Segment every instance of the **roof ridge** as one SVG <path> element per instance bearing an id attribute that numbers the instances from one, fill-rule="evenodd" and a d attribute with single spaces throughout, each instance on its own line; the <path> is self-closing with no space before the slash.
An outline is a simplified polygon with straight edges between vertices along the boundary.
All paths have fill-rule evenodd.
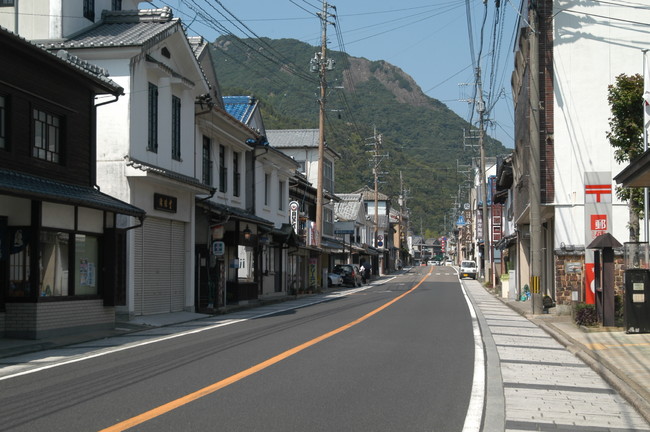
<path id="1" fill-rule="evenodd" d="M 105 23 L 148 22 L 170 22 L 173 18 L 173 14 L 172 9 L 168 6 L 164 6 L 166 7 L 155 9 L 131 10 L 112 11 L 108 10 L 102 11 L 102 16 L 101 20 Z"/>

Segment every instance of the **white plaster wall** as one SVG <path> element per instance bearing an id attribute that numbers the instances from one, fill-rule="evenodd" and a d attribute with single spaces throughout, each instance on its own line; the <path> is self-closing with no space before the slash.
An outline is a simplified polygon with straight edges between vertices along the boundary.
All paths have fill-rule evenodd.
<path id="1" fill-rule="evenodd" d="M 581 7 L 576 0 L 555 2 L 554 66 L 554 125 L 555 203 L 557 207 L 555 214 L 555 234 L 556 248 L 559 243 L 584 245 L 584 173 L 591 171 L 610 171 L 614 177 L 626 166 L 615 163 L 612 149 L 605 135 L 609 129 L 608 120 L 611 114 L 607 99 L 607 86 L 613 84 L 617 75 L 642 73 L 642 56 L 641 49 L 650 47 L 650 38 L 647 31 L 634 24 L 619 21 L 650 22 L 650 10 L 614 6 L 589 2 L 588 7 Z M 620 241 L 627 241 L 627 209 L 613 194 L 613 209 L 612 234 Z M 598 16 L 609 16 L 619 20 L 609 20 Z M 613 190 L 617 185 L 612 181 Z"/>
<path id="2" fill-rule="evenodd" d="M 13 226 L 19 226 L 23 225 L 27 226 L 31 224 L 31 200 L 27 199 L 13 197 L 6 195 L 0 195 L 0 214 L 8 217 L 8 225 Z"/>

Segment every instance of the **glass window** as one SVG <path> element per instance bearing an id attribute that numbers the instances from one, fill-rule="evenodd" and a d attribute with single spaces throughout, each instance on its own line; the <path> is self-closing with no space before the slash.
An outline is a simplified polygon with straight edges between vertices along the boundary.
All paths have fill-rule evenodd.
<path id="1" fill-rule="evenodd" d="M 172 158 L 176 160 L 181 160 L 181 100 L 176 96 L 172 96 Z"/>
<path id="2" fill-rule="evenodd" d="M 269 205 L 270 197 L 270 174 L 266 173 L 265 175 L 264 190 L 264 205 L 268 206 Z"/>
<path id="3" fill-rule="evenodd" d="M 0 95 L 0 149 L 4 149 L 7 148 L 7 134 L 6 130 L 7 120 L 7 113 L 6 100 L 5 96 Z"/>
<path id="4" fill-rule="evenodd" d="M 212 185 L 212 171 L 211 148 L 211 140 L 208 136 L 203 136 L 202 166 L 202 173 L 203 183 L 207 185 Z"/>
<path id="5" fill-rule="evenodd" d="M 15 0 L 0 0 L 0 7 L 9 7 L 14 6 Z"/>
<path id="6" fill-rule="evenodd" d="M 83 0 L 83 16 L 91 21 L 94 21 L 95 15 L 95 1 L 93 0 Z"/>
<path id="7" fill-rule="evenodd" d="M 69 248 L 70 234 L 65 232 L 43 231 L 40 236 L 40 250 L 39 265 L 40 269 L 39 296 L 47 297 L 52 296 L 65 296 L 69 295 L 68 288 L 69 266 Z"/>
<path id="8" fill-rule="evenodd" d="M 9 251 L 10 255 L 9 272 L 9 282 L 8 297 L 26 297 L 30 295 L 30 287 L 29 283 L 30 273 L 30 249 L 29 245 L 30 229 L 15 228 L 10 231 L 10 236 Z"/>
<path id="9" fill-rule="evenodd" d="M 334 191 L 333 165 L 330 160 L 325 160 L 323 164 L 323 185 L 325 190 L 332 192 Z"/>
<path id="10" fill-rule="evenodd" d="M 99 250 L 98 239 L 92 236 L 77 234 L 75 236 L 75 280 L 74 291 L 75 295 L 94 295 L 98 294 L 97 275 Z"/>
<path id="11" fill-rule="evenodd" d="M 240 176 L 239 157 L 239 152 L 233 152 L 233 196 L 238 197 L 240 196 L 240 180 L 241 174 Z"/>
<path id="12" fill-rule="evenodd" d="M 33 120 L 34 138 L 32 150 L 32 156 L 47 161 L 56 163 L 60 163 L 60 147 L 61 119 L 57 116 L 34 108 L 33 113 Z"/>
<path id="13" fill-rule="evenodd" d="M 149 83 L 148 92 L 148 139 L 147 150 L 154 152 L 157 152 L 158 146 L 158 87 L 151 83 Z"/>
<path id="14" fill-rule="evenodd" d="M 121 11 L 122 9 L 122 0 L 112 0 L 111 5 L 112 10 L 115 11 Z"/>
<path id="15" fill-rule="evenodd" d="M 279 181 L 279 203 L 278 208 L 280 211 L 284 210 L 285 198 L 285 182 L 283 181 Z"/>
<path id="16" fill-rule="evenodd" d="M 227 170 L 225 156 L 226 158 L 226 151 L 225 146 L 221 145 L 219 147 L 219 191 L 223 193 L 227 192 Z"/>

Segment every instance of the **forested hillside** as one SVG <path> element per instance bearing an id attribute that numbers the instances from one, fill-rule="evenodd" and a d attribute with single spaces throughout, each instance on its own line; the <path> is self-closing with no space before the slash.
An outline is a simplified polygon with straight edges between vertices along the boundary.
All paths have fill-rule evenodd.
<path id="1" fill-rule="evenodd" d="M 410 215 L 411 227 L 417 235 L 421 228 L 428 229 L 428 235 L 444 235 L 451 225 L 444 229 L 443 224 L 462 182 L 468 180 L 456 171 L 457 165 L 469 165 L 472 158 L 478 157 L 478 150 L 464 146 L 463 135 L 469 133 L 471 125 L 438 100 L 426 96 L 412 78 L 400 69 L 384 61 L 370 61 L 330 50 L 326 56 L 335 60 L 335 69 L 327 72 L 326 121 L 326 139 L 328 144 L 344 157 L 335 166 L 336 193 L 352 192 L 366 185 L 374 187 L 373 161 L 379 160 L 380 190 L 390 196 L 396 205 L 400 191 L 400 173 L 402 177 Z M 294 39 L 264 40 L 254 43 L 222 36 L 215 43 L 218 77 L 224 95 L 253 95 L 262 101 L 266 129 L 318 128 L 319 74 L 310 72 L 309 62 L 320 49 Z M 486 144 L 486 155 L 506 154 L 508 150 L 498 142 L 488 138 Z M 382 135 L 378 159 L 372 157 L 374 138 Z"/>

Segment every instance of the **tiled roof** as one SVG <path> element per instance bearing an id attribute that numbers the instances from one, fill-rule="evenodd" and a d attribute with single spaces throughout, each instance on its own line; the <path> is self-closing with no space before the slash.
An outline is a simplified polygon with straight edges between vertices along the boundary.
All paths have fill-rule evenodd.
<path id="1" fill-rule="evenodd" d="M 224 96 L 223 99 L 225 110 L 232 116 L 244 124 L 248 125 L 251 117 L 259 103 L 257 99 L 252 96 Z"/>
<path id="2" fill-rule="evenodd" d="M 358 194 L 360 194 L 359 193 L 363 195 L 363 200 L 368 201 L 374 201 L 375 197 L 375 193 L 373 189 L 372 189 L 367 185 L 362 188 L 354 192 Z M 386 201 L 389 199 L 388 196 L 378 191 L 377 196 L 379 201 Z"/>
<path id="3" fill-rule="evenodd" d="M 0 192 L 47 201 L 83 206 L 133 216 L 140 217 L 144 215 L 145 211 L 101 192 L 91 187 L 68 184 L 11 170 L 0 169 Z"/>
<path id="4" fill-rule="evenodd" d="M 334 213 L 337 218 L 344 221 L 356 220 L 359 214 L 359 211 L 362 205 L 361 198 L 359 194 L 336 194 L 342 200 L 334 205 Z"/>
<path id="5" fill-rule="evenodd" d="M 62 41 L 43 41 L 45 48 L 49 49 L 62 48 L 62 49 L 103 47 L 151 46 L 166 38 L 171 34 L 177 31 L 182 31 L 179 19 L 174 18 L 170 8 L 166 7 L 160 9 L 155 9 L 135 11 L 103 11 L 101 21 Z"/>
<path id="6" fill-rule="evenodd" d="M 79 58 L 63 50 L 55 52 L 50 52 L 35 44 L 0 26 L 0 34 L 4 37 L 9 38 L 12 42 L 22 46 L 26 49 L 37 50 L 43 53 L 44 56 L 50 56 L 57 61 L 63 62 L 69 67 L 84 75 L 107 89 L 112 93 L 118 95 L 123 92 L 123 88 L 109 78 L 106 70 Z"/>
<path id="7" fill-rule="evenodd" d="M 294 148 L 309 147 L 318 148 L 319 144 L 319 129 L 288 129 L 286 130 L 267 130 L 266 135 L 268 140 L 271 145 L 277 148 L 285 148 L 296 147 Z"/>
<path id="8" fill-rule="evenodd" d="M 247 210 L 211 201 L 196 199 L 197 204 L 223 216 L 233 216 L 241 220 L 247 221 L 263 225 L 268 225 L 272 227 L 274 224 L 273 222 L 260 217 Z"/>
<path id="9" fill-rule="evenodd" d="M 151 173 L 173 180 L 206 192 L 207 193 L 214 193 L 214 188 L 203 183 L 195 178 L 169 170 L 155 166 L 151 164 L 126 156 L 125 155 L 126 165 L 140 170 L 144 172 Z"/>

